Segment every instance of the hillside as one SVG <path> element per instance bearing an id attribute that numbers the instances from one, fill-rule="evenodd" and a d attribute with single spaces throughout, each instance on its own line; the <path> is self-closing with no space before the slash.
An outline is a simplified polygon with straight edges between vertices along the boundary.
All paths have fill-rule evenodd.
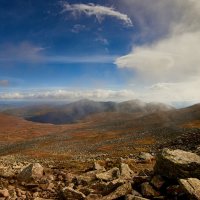
<path id="1" fill-rule="evenodd" d="M 38 105 L 26 107 L 18 109 L 11 109 L 3 112 L 10 114 L 22 117 L 30 121 L 43 123 L 60 124 L 68 124 L 77 122 L 81 120 L 90 115 L 100 113 L 110 112 L 125 113 L 129 113 L 143 115 L 161 111 L 165 111 L 175 109 L 168 105 L 163 104 L 159 103 L 145 103 L 141 101 L 137 100 L 133 100 L 120 103 L 112 102 L 98 102 L 84 99 L 79 101 L 61 105 Z"/>
<path id="2" fill-rule="evenodd" d="M 184 149 L 194 149 L 199 145 L 200 131 L 198 124 L 200 117 L 200 105 L 194 105 L 194 106 L 182 109 L 176 109 L 165 111 L 159 111 L 149 114 L 135 110 L 138 112 L 117 112 L 112 110 L 109 112 L 102 112 L 91 114 L 76 123 L 71 124 L 59 125 L 46 124 L 31 122 L 18 117 L 11 116 L 3 114 L 0 115 L 0 131 L 1 141 L 0 145 L 1 155 L 4 155 L 12 153 L 17 154 L 19 153 L 28 156 L 34 156 L 41 157 L 45 156 L 54 157 L 57 159 L 64 157 L 83 158 L 97 157 L 106 154 L 116 157 L 128 154 L 137 153 L 141 151 L 157 151 L 160 147 L 169 146 L 173 147 L 177 146 Z M 113 108 L 113 103 L 109 103 L 109 108 Z M 108 108 L 108 102 L 105 107 Z"/>

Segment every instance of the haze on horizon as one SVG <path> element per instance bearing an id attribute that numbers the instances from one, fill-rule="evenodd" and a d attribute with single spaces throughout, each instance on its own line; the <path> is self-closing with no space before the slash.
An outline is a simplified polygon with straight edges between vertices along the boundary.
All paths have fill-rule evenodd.
<path id="1" fill-rule="evenodd" d="M 200 52 L 199 48 L 200 40 L 200 0 L 194 0 L 140 0 L 103 0 L 79 0 L 57 1 L 23 0 L 19 1 L 1 0 L 0 5 L 0 95 L 0 100 L 60 100 L 66 100 L 71 101 L 86 98 L 96 100 L 109 100 L 120 101 L 132 99 L 140 99 L 147 102 L 156 101 L 173 104 L 180 103 L 192 104 L 200 101 L 199 87 L 200 83 Z"/>

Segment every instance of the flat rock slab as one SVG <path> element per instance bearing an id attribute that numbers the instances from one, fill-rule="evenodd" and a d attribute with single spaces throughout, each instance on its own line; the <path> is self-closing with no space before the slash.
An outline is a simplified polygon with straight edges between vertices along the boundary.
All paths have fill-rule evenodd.
<path id="1" fill-rule="evenodd" d="M 176 150 L 164 149 L 161 154 L 158 155 L 156 161 L 155 167 L 154 169 L 156 174 L 161 174 L 159 175 L 174 179 L 181 178 L 200 178 L 200 156 L 197 155 L 193 153 L 184 151 L 182 150 Z"/>
<path id="2" fill-rule="evenodd" d="M 186 179 L 180 179 L 179 182 L 183 189 L 189 196 L 191 199 L 196 200 L 200 200 L 200 180 L 195 178 L 190 178 Z"/>

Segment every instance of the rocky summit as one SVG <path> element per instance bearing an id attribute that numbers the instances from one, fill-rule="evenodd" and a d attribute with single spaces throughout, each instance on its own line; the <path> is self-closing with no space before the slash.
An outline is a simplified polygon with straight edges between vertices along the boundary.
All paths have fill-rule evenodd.
<path id="1" fill-rule="evenodd" d="M 141 160 L 140 154 L 136 160 L 124 159 L 117 159 L 108 158 L 104 160 L 99 160 L 93 161 L 93 164 L 78 170 L 70 169 L 63 166 L 55 166 L 49 163 L 38 163 L 18 162 L 2 163 L 0 167 L 1 171 L 0 178 L 0 200 L 43 200 L 47 199 L 76 200 L 143 200 L 153 199 L 172 200 L 200 200 L 200 188 L 199 171 L 200 157 L 194 153 L 178 150 L 163 149 L 155 158 L 150 154 L 145 154 L 152 159 L 145 160 L 145 165 Z M 142 169 L 142 165 L 147 166 L 151 164 L 152 168 L 147 167 Z M 11 169 L 12 173 L 8 173 Z"/>

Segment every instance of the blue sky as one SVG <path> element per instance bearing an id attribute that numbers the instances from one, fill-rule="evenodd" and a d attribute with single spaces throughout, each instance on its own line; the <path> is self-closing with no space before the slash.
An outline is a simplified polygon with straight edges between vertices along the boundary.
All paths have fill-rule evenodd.
<path id="1" fill-rule="evenodd" d="M 197 55 L 187 55 L 192 49 L 199 48 L 194 44 L 199 42 L 199 36 L 200 27 L 199 22 L 200 16 L 195 8 L 199 6 L 199 2 L 195 0 L 169 0 L 168 2 L 152 0 L 147 5 L 146 0 L 100 0 L 70 0 L 66 1 L 48 0 L 0 0 L 0 99 L 61 99 L 72 99 L 87 98 L 109 100 L 123 100 L 137 98 L 149 101 L 166 101 L 166 96 L 169 102 L 176 101 L 199 101 L 200 96 L 196 94 L 196 88 L 199 83 L 199 59 Z M 183 88 L 188 91 L 183 93 Z M 185 53 L 189 58 L 185 59 Z M 182 52 L 183 47 L 187 49 Z"/>

